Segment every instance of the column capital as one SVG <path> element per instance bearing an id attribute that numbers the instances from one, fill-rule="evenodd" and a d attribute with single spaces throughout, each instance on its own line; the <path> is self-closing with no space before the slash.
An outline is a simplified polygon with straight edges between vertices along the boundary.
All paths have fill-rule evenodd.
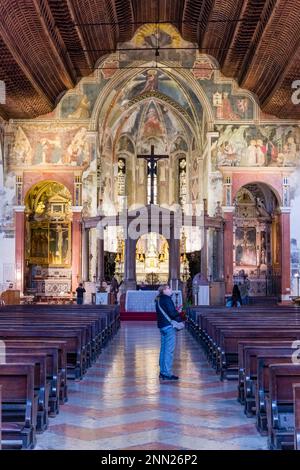
<path id="1" fill-rule="evenodd" d="M 83 206 L 72 206 L 71 209 L 73 213 L 81 213 L 83 208 Z"/>
<path id="2" fill-rule="evenodd" d="M 25 210 L 25 205 L 16 205 L 18 206 L 13 206 L 14 211 L 17 212 L 24 212 Z"/>
<path id="3" fill-rule="evenodd" d="M 280 214 L 289 214 L 291 213 L 291 209 L 292 208 L 288 207 L 281 206 L 280 208 L 279 206 Z"/>
<path id="4" fill-rule="evenodd" d="M 235 206 L 222 206 L 222 211 L 225 213 L 233 213 L 235 209 Z"/>

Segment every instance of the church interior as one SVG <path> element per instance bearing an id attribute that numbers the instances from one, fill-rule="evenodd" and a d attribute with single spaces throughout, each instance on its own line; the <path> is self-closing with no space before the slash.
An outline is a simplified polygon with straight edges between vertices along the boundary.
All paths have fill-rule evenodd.
<path id="1" fill-rule="evenodd" d="M 0 0 L 0 298 L 0 445 L 1 449 L 76 450 L 300 450 L 300 332 L 298 319 L 300 302 L 300 89 L 299 0 L 211 0 L 19 0 Z M 157 298 L 159 286 L 170 286 L 173 307 L 186 326 L 177 334 L 174 365 L 179 381 L 167 382 L 159 367 L 162 328 L 157 329 Z"/>

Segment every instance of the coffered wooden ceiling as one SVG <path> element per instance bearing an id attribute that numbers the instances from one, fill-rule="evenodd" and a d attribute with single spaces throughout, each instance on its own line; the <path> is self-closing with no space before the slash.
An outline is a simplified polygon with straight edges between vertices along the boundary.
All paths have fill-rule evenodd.
<path id="1" fill-rule="evenodd" d="M 160 21 L 173 23 L 178 28 L 184 39 L 198 44 L 201 52 L 210 54 L 218 60 L 223 74 L 236 79 L 241 87 L 248 89 L 256 94 L 264 112 L 283 118 L 300 119 L 300 105 L 294 105 L 291 100 L 293 80 L 300 79 L 300 0 L 83 0 L 0 0 L 0 79 L 5 80 L 7 96 L 5 105 L 0 105 L 0 115 L 5 118 L 31 118 L 51 111 L 65 91 L 75 86 L 81 77 L 89 75 L 98 59 L 104 54 L 103 49 L 114 51 L 118 43 L 130 40 L 137 28 L 143 23 Z"/>

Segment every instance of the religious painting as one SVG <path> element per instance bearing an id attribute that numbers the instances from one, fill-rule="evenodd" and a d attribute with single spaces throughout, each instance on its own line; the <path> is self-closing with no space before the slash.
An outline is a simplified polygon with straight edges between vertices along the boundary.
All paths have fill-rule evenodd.
<path id="1" fill-rule="evenodd" d="M 71 263 L 69 244 L 70 236 L 70 224 L 50 224 L 49 229 L 49 265 L 70 265 Z"/>
<path id="2" fill-rule="evenodd" d="M 82 92 L 74 93 L 66 93 L 62 100 L 60 104 L 60 117 L 63 119 L 89 119 L 92 113 L 93 108 L 101 90 L 107 82 L 103 79 L 101 82 L 91 83 L 84 83 L 82 86 Z"/>
<path id="3" fill-rule="evenodd" d="M 190 106 L 180 85 L 171 77 L 166 73 L 158 69 L 149 69 L 134 77 L 128 84 L 127 84 L 122 95 L 122 100 L 123 104 L 126 103 L 134 98 L 144 94 L 144 93 L 157 91 L 167 96 L 176 102 L 185 109 L 189 109 Z"/>
<path id="4" fill-rule="evenodd" d="M 162 135 L 163 134 L 163 130 L 158 113 L 155 107 L 153 106 L 152 106 L 148 108 L 143 125 L 142 132 L 142 136 L 145 137 L 155 136 L 157 137 Z"/>
<path id="5" fill-rule="evenodd" d="M 184 40 L 174 26 L 166 23 L 160 24 L 146 24 L 140 27 L 130 41 L 119 44 L 120 52 L 120 65 L 124 66 L 128 65 L 134 61 L 147 61 L 151 60 L 160 61 L 170 60 L 174 61 L 181 62 L 184 67 L 191 68 L 196 58 L 196 51 L 192 44 Z M 159 55 L 155 52 L 159 50 Z"/>
<path id="6" fill-rule="evenodd" d="M 67 165 L 78 166 L 85 165 L 89 160 L 89 145 L 85 135 L 87 131 L 85 127 L 65 128 L 53 128 L 53 126 L 44 126 L 39 125 L 35 126 L 18 127 L 16 131 L 13 145 L 9 161 L 12 166 L 17 166 L 42 165 L 46 166 L 51 165 Z"/>
<path id="7" fill-rule="evenodd" d="M 224 166 L 244 166 L 248 167 L 277 166 L 296 166 L 300 156 L 300 128 L 295 126 L 215 126 L 220 135 L 218 139 L 212 146 L 212 163 L 214 169 Z"/>
<path id="8" fill-rule="evenodd" d="M 68 223 L 61 224 L 53 223 L 30 223 L 30 247 L 28 255 L 28 260 L 31 265 L 66 266 L 71 264 L 71 252 L 70 248 L 71 232 L 71 225 Z"/>
<path id="9" fill-rule="evenodd" d="M 237 266 L 257 266 L 256 243 L 256 228 L 236 228 L 235 235 L 235 251 L 236 249 L 235 257 Z"/>
<path id="10" fill-rule="evenodd" d="M 239 95 L 232 94 L 232 85 L 224 83 L 219 84 L 208 80 L 201 80 L 201 86 L 204 90 L 207 97 L 212 105 L 214 115 L 216 120 L 236 121 L 245 120 L 252 120 L 254 117 L 254 104 L 251 99 L 241 94 Z"/>
<path id="11" fill-rule="evenodd" d="M 70 94 L 67 93 L 65 97 L 62 100 L 60 104 L 61 114 L 61 118 L 67 118 L 70 114 L 75 112 L 80 102 L 80 96 L 74 93 Z"/>
<path id="12" fill-rule="evenodd" d="M 42 225 L 37 223 L 35 224 L 31 224 L 30 231 L 30 262 L 34 264 L 48 264 L 48 241 L 49 243 L 48 225 Z"/>

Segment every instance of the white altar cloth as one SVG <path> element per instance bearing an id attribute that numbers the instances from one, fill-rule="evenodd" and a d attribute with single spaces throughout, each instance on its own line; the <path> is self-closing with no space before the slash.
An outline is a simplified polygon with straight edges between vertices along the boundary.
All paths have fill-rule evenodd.
<path id="1" fill-rule="evenodd" d="M 96 305 L 108 305 L 108 295 L 110 295 L 106 292 L 96 292 Z"/>
<path id="2" fill-rule="evenodd" d="M 126 293 L 125 310 L 129 312 L 155 312 L 155 299 L 159 292 L 155 291 L 145 290 L 128 290 Z M 172 299 L 176 307 L 176 302 L 178 307 L 182 306 L 182 293 L 179 289 L 178 291 L 173 291 Z"/>

